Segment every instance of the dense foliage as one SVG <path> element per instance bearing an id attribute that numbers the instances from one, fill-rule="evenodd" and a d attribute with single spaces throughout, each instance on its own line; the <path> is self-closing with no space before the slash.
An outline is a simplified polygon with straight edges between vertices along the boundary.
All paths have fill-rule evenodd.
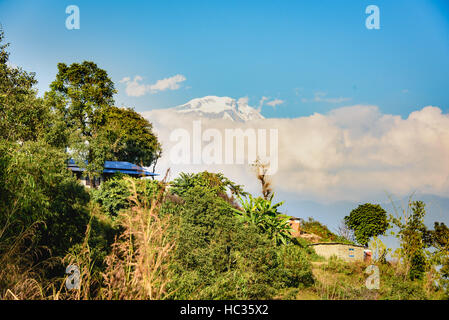
<path id="1" fill-rule="evenodd" d="M 314 282 L 308 262 L 300 260 L 294 261 L 284 261 L 284 255 L 277 251 L 275 244 L 254 225 L 241 223 L 235 216 L 229 203 L 215 192 L 199 186 L 195 186 L 183 195 L 184 202 L 179 213 L 179 229 L 174 267 L 176 277 L 173 284 L 177 289 L 174 297 L 186 299 L 194 298 L 221 299 L 259 299 L 273 297 L 277 289 L 288 286 L 296 286 L 300 284 L 309 285 Z"/>
<path id="2" fill-rule="evenodd" d="M 350 229 L 354 231 L 354 235 L 358 243 L 363 245 L 367 245 L 370 239 L 374 236 L 378 236 L 384 234 L 387 229 L 388 229 L 389 225 L 386 212 L 380 205 L 374 205 L 369 203 L 365 203 L 367 204 L 360 205 L 355 209 L 351 211 L 350 215 L 345 217 L 345 223 Z"/>
<path id="3" fill-rule="evenodd" d="M 131 188 L 132 184 L 130 179 L 125 179 L 126 175 L 118 175 L 103 183 L 98 189 L 91 190 L 93 200 L 100 205 L 105 213 L 112 217 L 116 217 L 120 210 L 129 208 L 131 204 L 128 198 L 131 196 L 132 192 Z M 136 191 L 140 199 L 144 199 L 148 200 L 156 196 L 160 188 L 157 182 L 153 180 L 142 180 L 142 182 L 136 185 L 137 190 Z"/>
<path id="4" fill-rule="evenodd" d="M 399 238 L 401 246 L 400 251 L 401 256 L 405 261 L 406 269 L 407 267 L 408 277 L 412 280 L 422 278 L 426 269 L 427 261 L 424 250 L 426 246 L 426 239 L 428 235 L 428 230 L 424 223 L 424 219 L 426 212 L 424 203 L 420 201 L 415 201 L 408 204 L 411 210 L 410 214 L 402 219 L 394 217 L 392 219 L 393 224 L 398 228 L 397 237 Z"/>
<path id="5" fill-rule="evenodd" d="M 153 132 L 151 123 L 133 110 L 128 108 L 109 107 L 104 112 L 104 119 L 101 128 L 101 134 L 106 136 L 106 139 L 110 146 L 111 152 L 109 160 L 125 161 L 144 166 L 150 166 L 161 156 L 161 147 L 156 137 Z"/>
<path id="6" fill-rule="evenodd" d="M 9 141 L 21 142 L 30 140 L 35 141 L 44 135 L 49 112 L 42 100 L 36 97 L 36 91 L 34 86 L 37 82 L 33 73 L 26 72 L 19 67 L 14 67 L 9 64 L 9 53 L 7 52 L 8 44 L 3 44 L 4 34 L 0 28 L 0 129 L 0 138 Z"/>
<path id="7" fill-rule="evenodd" d="M 251 195 L 249 195 L 247 200 L 241 199 L 240 200 L 243 209 L 234 209 L 234 211 L 242 222 L 254 225 L 263 233 L 265 234 L 277 244 L 283 244 L 285 245 L 291 241 L 292 235 L 292 230 L 289 224 L 290 217 L 284 215 L 279 212 L 278 209 L 283 203 L 272 204 L 273 195 L 271 195 L 269 199 L 260 198 L 262 197 L 255 198 Z"/>
<path id="8" fill-rule="evenodd" d="M 0 160 L 1 166 L 0 173 L 2 189 L 0 195 L 0 212 L 0 223 L 3 229 L 3 237 L 7 239 L 13 239 L 13 237 L 37 222 L 43 223 L 38 232 L 39 244 L 47 247 L 56 255 L 63 253 L 74 244 L 82 239 L 89 217 L 86 206 L 89 200 L 89 196 L 85 189 L 81 186 L 66 168 L 66 158 L 64 154 L 42 142 L 30 142 L 22 144 L 0 142 Z"/>
<path id="9" fill-rule="evenodd" d="M 361 280 L 364 265 L 350 264 L 329 260 L 326 266 L 304 239 L 292 239 L 288 218 L 279 211 L 282 203 L 273 204 L 273 190 L 263 165 L 259 165 L 258 177 L 262 185 L 262 197 L 255 197 L 246 192 L 243 187 L 218 172 L 182 173 L 172 181 L 140 179 L 117 175 L 105 182 L 97 189 L 86 189 L 67 168 L 67 161 L 72 157 L 93 176 L 101 171 L 105 160 L 119 160 L 154 166 L 162 150 L 150 123 L 131 109 L 114 107 L 114 85 L 107 73 L 92 62 L 58 64 L 58 75 L 43 99 L 38 97 L 33 74 L 8 64 L 9 54 L 0 29 L 0 299 L 250 299 L 297 298 L 305 291 L 318 298 L 378 298 L 376 294 L 342 283 L 328 284 L 338 272 Z M 381 265 L 385 283 L 379 292 L 387 299 L 419 299 L 436 296 L 440 287 L 447 290 L 449 278 L 448 263 L 448 227 L 441 223 L 436 223 L 433 230 L 426 229 L 423 223 L 425 212 L 423 203 L 415 202 L 407 219 L 393 219 L 401 245 L 401 257 L 394 267 L 387 263 Z M 351 212 L 347 222 L 361 243 L 385 231 L 385 213 L 380 207 L 367 204 Z M 338 237 L 317 220 L 302 221 L 301 229 L 318 235 L 325 241 L 339 241 Z M 79 290 L 66 290 L 64 269 L 69 265 L 79 266 L 81 281 Z M 321 271 L 331 272 L 331 276 L 323 280 Z M 434 284 L 437 277 L 439 288 Z"/>
<path id="10" fill-rule="evenodd" d="M 74 63 L 69 66 L 63 63 L 59 63 L 56 78 L 50 85 L 51 90 L 45 94 L 45 102 L 52 111 L 56 119 L 51 127 L 59 133 L 58 141 L 61 146 L 70 148 L 73 157 L 79 166 L 85 168 L 90 175 L 96 175 L 103 169 L 105 161 L 110 160 L 126 161 L 150 167 L 161 155 L 161 148 L 152 130 L 152 125 L 140 115 L 131 109 L 115 107 L 113 96 L 116 91 L 113 83 L 105 70 L 101 69 L 93 62 L 85 61 L 81 63 Z M 64 130 L 60 129 L 61 122 L 65 124 Z"/>
<path id="11" fill-rule="evenodd" d="M 175 179 L 171 184 L 171 189 L 172 193 L 177 195 L 182 196 L 190 189 L 196 186 L 199 186 L 211 189 L 218 194 L 225 197 L 228 191 L 232 196 L 242 196 L 248 194 L 243 191 L 243 187 L 233 182 L 226 177 L 220 173 L 212 173 L 205 171 L 196 174 L 188 173 L 180 173 L 179 177 Z"/>

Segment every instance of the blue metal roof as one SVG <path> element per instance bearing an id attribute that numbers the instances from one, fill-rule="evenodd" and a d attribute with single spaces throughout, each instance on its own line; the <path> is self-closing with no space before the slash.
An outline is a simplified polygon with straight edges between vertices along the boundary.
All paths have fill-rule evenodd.
<path id="1" fill-rule="evenodd" d="M 156 176 L 159 174 L 153 173 L 144 169 L 144 168 L 134 164 L 128 162 L 120 161 L 105 161 L 105 165 L 104 168 L 103 173 L 113 173 L 120 172 L 126 174 L 133 175 Z M 86 170 L 78 167 L 73 159 L 69 159 L 68 166 L 70 170 L 80 172 Z"/>

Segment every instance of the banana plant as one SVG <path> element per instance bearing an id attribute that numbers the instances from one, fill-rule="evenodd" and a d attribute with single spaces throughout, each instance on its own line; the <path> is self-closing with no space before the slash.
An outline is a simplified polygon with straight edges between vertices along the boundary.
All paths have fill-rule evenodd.
<path id="1" fill-rule="evenodd" d="M 242 222 L 253 224 L 258 227 L 261 231 L 269 236 L 277 244 L 286 244 L 290 242 L 292 236 L 291 235 L 292 230 L 289 224 L 289 218 L 278 211 L 278 208 L 284 203 L 282 202 L 275 204 L 272 203 L 273 195 L 268 199 L 264 199 L 260 197 L 255 198 L 250 194 L 246 199 L 239 197 L 242 209 L 232 209 Z"/>

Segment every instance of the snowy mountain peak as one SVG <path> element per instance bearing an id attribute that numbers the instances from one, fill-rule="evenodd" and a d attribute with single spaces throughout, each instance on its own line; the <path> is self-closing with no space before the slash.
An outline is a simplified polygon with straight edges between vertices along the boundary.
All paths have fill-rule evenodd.
<path id="1" fill-rule="evenodd" d="M 265 119 L 255 108 L 248 106 L 248 98 L 242 98 L 236 101 L 235 99 L 229 97 L 207 96 L 202 98 L 196 98 L 191 100 L 185 104 L 173 108 L 171 109 L 179 113 L 192 115 L 204 118 L 215 119 L 226 119 L 234 121 L 243 122 L 254 120 Z"/>

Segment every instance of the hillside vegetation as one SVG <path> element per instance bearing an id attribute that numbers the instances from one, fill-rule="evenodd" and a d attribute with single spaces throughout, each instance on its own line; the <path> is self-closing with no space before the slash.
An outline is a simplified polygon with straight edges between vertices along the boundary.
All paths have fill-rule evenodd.
<path id="1" fill-rule="evenodd" d="M 87 299 L 104 300 L 127 299 L 440 299 L 448 297 L 449 262 L 449 230 L 445 224 L 436 222 L 431 230 L 424 225 L 425 204 L 411 201 L 406 211 L 387 216 L 379 205 L 364 204 L 349 214 L 339 235 L 332 234 L 328 227 L 312 219 L 302 222 L 303 230 L 319 235 L 325 241 L 369 244 L 376 251 L 374 263 L 380 267 L 380 290 L 370 290 L 365 287 L 365 264 L 349 264 L 333 259 L 327 261 L 316 254 L 304 239 L 293 239 L 288 217 L 282 213 L 282 203 L 275 203 L 266 165 L 255 162 L 262 195 L 250 195 L 242 186 L 219 173 L 203 172 L 195 174 L 183 173 L 171 181 L 166 176 L 159 181 L 133 178 L 125 175 L 116 175 L 95 189 L 85 188 L 66 167 L 71 157 L 91 180 L 102 172 L 106 160 L 126 161 L 155 168 L 163 148 L 153 132 L 151 123 L 130 108 L 117 108 L 114 104 L 115 87 L 106 71 L 89 61 L 69 65 L 59 63 L 56 78 L 42 98 L 37 95 L 35 75 L 9 64 L 8 45 L 3 43 L 3 34 L 0 29 L 0 299 Z M 394 263 L 385 260 L 389 250 L 376 237 L 391 229 L 402 246 L 393 254 L 396 259 Z"/>

